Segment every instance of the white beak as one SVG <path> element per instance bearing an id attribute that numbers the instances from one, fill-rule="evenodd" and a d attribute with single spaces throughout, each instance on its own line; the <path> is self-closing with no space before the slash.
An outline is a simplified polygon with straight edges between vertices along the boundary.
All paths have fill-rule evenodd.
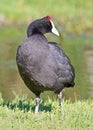
<path id="1" fill-rule="evenodd" d="M 51 19 L 50 21 L 52 25 L 52 31 L 51 29 L 52 33 L 53 33 L 58 36 L 59 36 L 59 33 L 55 27 L 53 22 L 52 21 Z"/>

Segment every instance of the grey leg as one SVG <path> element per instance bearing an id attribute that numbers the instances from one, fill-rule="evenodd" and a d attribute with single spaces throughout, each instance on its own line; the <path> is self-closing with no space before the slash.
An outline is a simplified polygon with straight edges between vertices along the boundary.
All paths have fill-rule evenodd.
<path id="1" fill-rule="evenodd" d="M 36 103 L 35 112 L 33 113 L 37 114 L 39 109 L 40 101 L 40 97 L 36 97 Z"/>
<path id="2" fill-rule="evenodd" d="M 59 103 L 60 106 L 62 106 L 62 93 L 61 91 L 58 95 Z"/>
<path id="3" fill-rule="evenodd" d="M 64 111 L 62 98 L 62 93 L 61 91 L 59 95 L 58 93 L 59 104 L 62 108 L 62 115 L 64 118 Z"/>

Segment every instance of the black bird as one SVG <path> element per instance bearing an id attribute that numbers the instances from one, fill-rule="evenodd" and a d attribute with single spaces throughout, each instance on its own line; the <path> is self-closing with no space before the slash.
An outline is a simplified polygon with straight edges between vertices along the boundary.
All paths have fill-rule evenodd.
<path id="1" fill-rule="evenodd" d="M 61 91 L 66 87 L 73 87 L 75 83 L 74 82 L 75 75 L 73 66 L 72 66 L 70 61 L 68 57 L 65 54 L 63 50 L 59 47 L 58 47 L 57 43 L 53 42 L 48 42 L 48 41 L 44 35 L 46 33 L 52 32 L 57 35 L 59 36 L 59 34 L 55 27 L 53 22 L 52 21 L 50 16 L 46 16 L 46 17 L 33 21 L 28 27 L 27 32 L 27 37 L 25 41 L 18 47 L 17 52 L 16 59 L 19 72 L 23 80 L 26 85 L 36 96 L 36 102 L 35 113 L 39 113 L 38 112 L 40 101 L 40 96 L 41 92 L 46 91 L 53 91 L 58 95 L 60 106 L 62 103 L 62 98 Z"/>

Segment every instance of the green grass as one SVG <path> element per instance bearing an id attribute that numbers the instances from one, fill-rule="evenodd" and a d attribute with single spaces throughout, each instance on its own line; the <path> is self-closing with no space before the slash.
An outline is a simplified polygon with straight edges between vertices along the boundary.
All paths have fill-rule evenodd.
<path id="1" fill-rule="evenodd" d="M 45 101 L 41 101 L 40 110 L 38 114 L 36 116 L 34 113 L 34 107 L 35 105 L 34 100 L 27 101 L 26 99 L 18 98 L 12 101 L 7 103 L 3 101 L 3 100 L 0 96 L 0 129 L 3 130 L 42 130 L 92 130 L 93 128 L 93 104 L 92 100 L 82 101 L 76 100 L 73 104 L 72 102 L 68 100 L 64 101 L 64 105 L 65 115 L 63 118 L 61 112 L 61 108 L 58 104 L 58 101 L 54 99 L 53 101 L 50 99 L 49 99 Z"/>
<path id="2" fill-rule="evenodd" d="M 13 0 L 2 0 L 4 1 L 0 1 L 0 16 L 4 21 L 5 25 L 7 23 L 22 23 L 27 22 L 27 23 L 31 22 L 31 20 L 42 17 L 46 15 L 49 15 L 53 17 L 54 18 L 56 18 L 59 24 L 66 26 L 66 31 L 69 32 L 73 32 L 77 34 L 79 34 L 82 32 L 88 31 L 92 30 L 93 32 L 93 21 L 92 23 L 93 15 L 93 9 L 92 4 L 93 6 L 93 0 L 79 0 L 75 1 L 71 0 L 58 0 L 60 1 L 53 0 L 49 1 L 51 0 L 43 1 L 45 0 L 17 0 L 19 1 Z"/>

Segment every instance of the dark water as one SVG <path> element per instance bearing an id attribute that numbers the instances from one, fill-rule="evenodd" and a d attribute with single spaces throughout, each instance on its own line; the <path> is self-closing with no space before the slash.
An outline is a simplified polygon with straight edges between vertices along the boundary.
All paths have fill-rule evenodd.
<path id="1" fill-rule="evenodd" d="M 22 80 L 19 75 L 16 64 L 16 59 L 15 61 L 17 46 L 25 39 L 26 35 L 26 26 L 15 26 L 0 27 L 0 92 L 1 92 L 4 99 L 6 100 L 10 100 L 14 98 L 19 95 L 21 96 L 25 95 L 28 99 L 33 98 L 34 98 L 34 96 L 24 84 Z M 85 35 L 81 36 L 65 36 L 61 38 L 60 37 L 58 38 L 51 34 L 48 34 L 47 36 L 49 40 L 58 42 L 61 47 L 63 48 L 66 53 L 70 58 L 75 68 L 76 73 L 76 77 L 75 82 L 76 84 L 74 88 L 66 89 L 65 90 L 63 93 L 65 99 L 69 99 L 74 100 L 75 98 L 79 99 L 83 99 L 92 98 L 91 94 L 93 89 L 89 79 L 88 63 L 88 55 L 86 60 L 86 57 L 85 52 L 91 50 L 92 50 L 93 46 L 92 42 L 93 40 L 93 38 L 92 38 L 88 36 L 86 37 Z M 44 99 L 48 97 L 49 96 L 52 98 L 56 95 L 52 93 L 54 92 L 46 92 L 42 94 L 42 96 Z"/>

